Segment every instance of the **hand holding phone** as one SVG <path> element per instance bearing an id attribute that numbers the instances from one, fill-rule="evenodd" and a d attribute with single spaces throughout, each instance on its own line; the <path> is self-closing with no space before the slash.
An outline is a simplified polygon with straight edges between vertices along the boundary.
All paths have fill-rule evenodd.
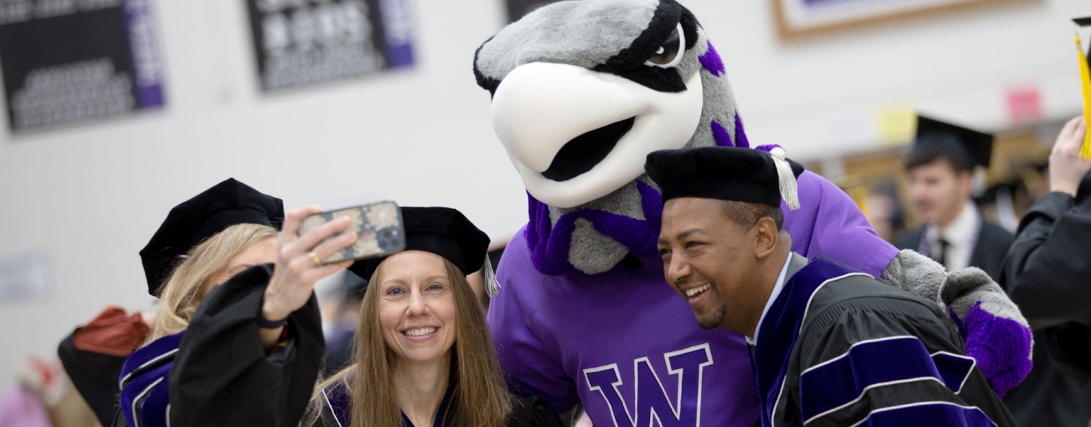
<path id="1" fill-rule="evenodd" d="M 340 217 L 349 217 L 353 223 L 345 232 L 356 231 L 358 238 L 356 243 L 323 259 L 321 263 L 326 264 L 347 260 L 358 260 L 386 256 L 405 249 L 405 236 L 400 209 L 394 202 L 384 201 L 360 206 L 315 214 L 304 218 L 299 230 L 300 236 L 313 228 Z M 342 234 L 338 234 L 328 238 L 332 239 Z"/>

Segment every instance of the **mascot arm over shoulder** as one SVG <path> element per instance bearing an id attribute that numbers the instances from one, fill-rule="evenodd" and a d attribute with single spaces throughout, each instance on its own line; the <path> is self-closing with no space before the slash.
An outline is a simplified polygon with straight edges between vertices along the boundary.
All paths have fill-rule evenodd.
<path id="1" fill-rule="evenodd" d="M 897 251 L 892 245 L 878 237 L 863 214 L 843 191 L 827 180 L 808 171 L 799 180 L 800 192 L 818 193 L 822 195 L 813 207 L 802 206 L 794 212 L 782 205 L 785 216 L 785 225 L 791 233 L 794 251 L 808 257 L 823 256 L 844 262 L 854 268 L 872 275 L 884 283 L 933 301 L 946 308 L 959 327 L 965 341 L 967 355 L 974 357 L 991 386 L 1001 395 L 1021 382 L 1031 370 L 1032 333 L 1026 320 L 1001 287 L 982 271 L 972 267 L 948 273 L 941 264 L 912 250 Z M 793 223 L 800 221 L 814 226 L 809 234 Z"/>
<path id="2" fill-rule="evenodd" d="M 554 337 L 538 308 L 565 294 L 537 288 L 566 286 L 565 277 L 587 278 L 605 274 L 634 257 L 654 257 L 662 209 L 658 190 L 642 171 L 646 155 L 654 150 L 709 146 L 750 147 L 722 60 L 693 14 L 674 0 L 593 0 L 559 2 L 542 7 L 502 30 L 478 49 L 473 64 L 478 85 L 492 93 L 492 125 L 528 191 L 530 223 L 511 243 L 498 271 L 504 290 L 494 302 L 489 316 L 509 378 L 526 393 L 546 399 L 555 409 L 564 410 L 577 401 L 575 387 L 559 359 L 568 344 Z M 808 172 L 800 178 L 800 211 L 785 211 L 785 224 L 793 238 L 793 249 L 808 257 L 828 256 L 879 278 L 884 282 L 945 305 L 962 329 L 968 354 L 974 357 L 994 388 L 1001 393 L 1020 382 L 1030 368 L 1030 330 L 1017 309 L 994 282 L 975 268 L 947 274 L 943 267 L 912 251 L 899 252 L 876 235 L 856 205 L 831 182 Z"/>

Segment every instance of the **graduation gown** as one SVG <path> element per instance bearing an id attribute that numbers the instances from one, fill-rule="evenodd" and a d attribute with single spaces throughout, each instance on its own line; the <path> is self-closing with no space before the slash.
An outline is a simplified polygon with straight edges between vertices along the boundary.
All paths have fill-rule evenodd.
<path id="1" fill-rule="evenodd" d="M 539 399 L 523 397 L 511 394 L 513 406 L 507 425 L 511 427 L 560 427 L 564 425 L 555 412 Z M 326 427 L 346 427 L 351 425 L 352 404 L 351 399 L 341 383 L 336 383 L 323 390 L 323 404 L 321 410 L 320 425 Z M 452 425 L 444 419 L 444 415 L 452 401 L 452 393 L 454 389 L 452 384 L 442 400 L 436 418 L 431 427 L 446 427 Z M 428 426 L 415 426 L 403 412 L 402 416 L 405 427 L 430 427 Z"/>
<path id="2" fill-rule="evenodd" d="M 823 258 L 808 262 L 802 257 L 793 255 L 783 289 L 773 302 L 759 327 L 753 352 L 754 369 L 762 411 L 763 426 L 912 426 L 1014 426 L 1015 422 L 971 358 L 964 355 L 964 345 L 956 327 L 936 304 L 883 284 L 864 274 Z"/>
<path id="3" fill-rule="evenodd" d="M 1091 384 L 1087 384 L 1091 370 L 1091 298 L 1086 291 L 1087 277 L 1091 277 L 1091 264 L 1085 254 L 1090 247 L 1086 236 L 1091 235 L 1091 175 L 1083 179 L 1075 198 L 1063 193 L 1051 192 L 1036 201 L 1021 220 L 1015 240 L 1005 260 L 1000 283 L 1005 287 L 1035 330 L 1034 369 L 1023 384 L 1012 390 L 1038 403 L 1033 411 L 1025 416 L 1038 420 L 1035 424 L 1063 426 L 1086 426 L 1091 415 Z M 1020 410 L 1013 405 L 1013 413 L 1020 417 Z"/>
<path id="4" fill-rule="evenodd" d="M 118 380 L 121 370 L 126 358 L 113 355 L 78 349 L 75 344 L 73 335 L 69 335 L 61 343 L 58 348 L 58 355 L 66 372 L 71 379 L 74 386 L 95 414 L 101 425 L 110 427 L 118 413 L 118 397 L 119 391 Z"/>
<path id="5" fill-rule="evenodd" d="M 108 307 L 87 324 L 79 328 L 63 340 L 58 347 L 58 357 L 76 389 L 91 408 L 102 426 L 111 426 L 118 411 L 119 378 L 122 367 L 126 360 L 142 343 L 148 332 L 148 328 L 144 324 L 139 315 L 129 315 L 119 307 Z"/>
<path id="6" fill-rule="evenodd" d="M 996 225 L 982 220 L 976 238 L 973 250 L 968 265 L 982 270 L 996 281 L 1000 276 L 1002 263 L 1014 239 L 1012 233 Z M 896 240 L 895 245 L 899 250 L 908 249 L 920 252 L 926 245 L 924 244 L 926 225 L 903 232 Z"/>
<path id="7" fill-rule="evenodd" d="M 312 296 L 305 306 L 290 315 L 286 325 L 288 339 L 271 352 L 266 352 L 261 343 L 257 324 L 265 288 L 272 276 L 273 266 L 269 264 L 250 268 L 215 288 L 204 298 L 189 325 L 183 333 L 162 338 L 135 352 L 122 371 L 121 407 L 132 427 L 181 426 L 247 426 L 294 427 L 300 422 L 314 388 L 322 358 L 324 343 L 316 298 Z"/>

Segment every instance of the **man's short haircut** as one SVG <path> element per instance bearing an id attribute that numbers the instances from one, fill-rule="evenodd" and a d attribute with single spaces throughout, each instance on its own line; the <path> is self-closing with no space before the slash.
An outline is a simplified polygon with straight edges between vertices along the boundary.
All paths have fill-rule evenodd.
<path id="1" fill-rule="evenodd" d="M 956 175 L 966 172 L 973 172 L 975 165 L 972 159 L 967 156 L 949 153 L 943 150 L 932 148 L 920 147 L 910 152 L 906 158 L 905 165 L 905 170 L 910 171 L 920 166 L 926 165 L 941 160 L 945 160 L 950 164 Z"/>
<path id="2" fill-rule="evenodd" d="M 748 229 L 756 225 L 761 218 L 768 217 L 773 220 L 777 228 L 778 232 L 783 230 L 783 212 L 779 206 L 773 206 L 761 203 L 754 203 L 734 201 L 721 201 L 722 213 L 740 226 Z"/>

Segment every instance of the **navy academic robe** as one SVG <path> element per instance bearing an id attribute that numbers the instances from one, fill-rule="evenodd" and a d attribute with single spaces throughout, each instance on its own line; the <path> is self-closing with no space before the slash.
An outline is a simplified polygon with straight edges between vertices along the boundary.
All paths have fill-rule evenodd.
<path id="1" fill-rule="evenodd" d="M 1015 426 L 1015 422 L 971 358 L 964 355 L 964 344 L 955 325 L 936 304 L 880 283 L 871 277 L 822 257 L 810 262 L 800 256 L 793 256 L 784 288 L 772 304 L 758 329 L 756 346 L 752 351 L 764 426 L 974 426 Z"/>

